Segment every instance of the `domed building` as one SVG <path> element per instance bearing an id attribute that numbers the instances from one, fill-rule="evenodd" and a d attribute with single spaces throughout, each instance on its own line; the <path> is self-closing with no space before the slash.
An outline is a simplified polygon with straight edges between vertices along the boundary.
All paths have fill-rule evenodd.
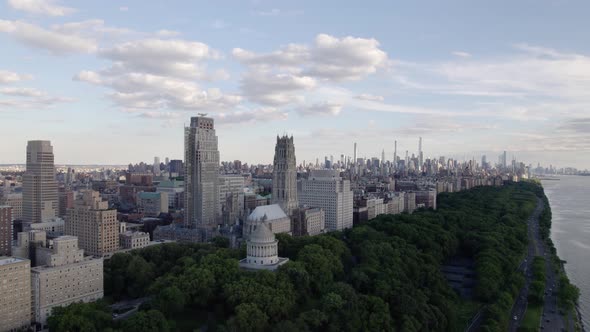
<path id="1" fill-rule="evenodd" d="M 239 262 L 240 267 L 245 269 L 268 270 L 276 270 L 281 265 L 285 264 L 290 259 L 278 257 L 278 242 L 276 239 L 275 235 L 268 227 L 265 222 L 260 222 L 250 236 L 247 242 L 247 257 Z"/>

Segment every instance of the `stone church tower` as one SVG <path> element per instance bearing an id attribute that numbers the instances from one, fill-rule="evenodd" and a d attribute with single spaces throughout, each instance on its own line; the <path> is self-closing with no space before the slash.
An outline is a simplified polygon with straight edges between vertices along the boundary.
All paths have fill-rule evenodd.
<path id="1" fill-rule="evenodd" d="M 292 136 L 290 137 L 286 136 L 280 137 L 277 136 L 277 141 L 275 149 L 272 189 L 272 203 L 280 206 L 288 216 L 292 216 L 294 210 L 298 208 L 297 185 L 297 176 L 295 150 Z"/>

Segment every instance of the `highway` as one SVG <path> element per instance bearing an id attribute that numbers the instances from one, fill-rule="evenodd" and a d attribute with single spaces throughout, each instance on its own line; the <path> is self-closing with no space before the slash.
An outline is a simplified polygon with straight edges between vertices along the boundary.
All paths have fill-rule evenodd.
<path id="1" fill-rule="evenodd" d="M 565 323 L 559 312 L 557 305 L 557 297 L 552 293 L 558 286 L 556 278 L 556 274 L 551 263 L 551 254 L 546 244 L 541 238 L 539 230 L 539 217 L 543 209 L 543 201 L 538 199 L 537 207 L 528 222 L 528 229 L 529 243 L 527 256 L 523 261 L 520 268 L 525 275 L 525 284 L 521 290 L 511 312 L 511 320 L 509 326 L 509 331 L 516 331 L 521 324 L 527 307 L 529 287 L 532 279 L 532 263 L 535 256 L 541 256 L 545 258 L 546 278 L 546 288 L 544 298 L 543 312 L 539 327 L 543 331 L 566 331 Z"/>

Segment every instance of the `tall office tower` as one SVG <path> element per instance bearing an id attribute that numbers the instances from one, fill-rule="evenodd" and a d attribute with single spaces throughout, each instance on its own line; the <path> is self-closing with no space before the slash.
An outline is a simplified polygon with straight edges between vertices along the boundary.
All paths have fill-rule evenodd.
<path id="1" fill-rule="evenodd" d="M 244 177 L 240 175 L 227 174 L 219 176 L 219 180 L 218 184 L 219 188 L 219 202 L 221 210 L 221 221 L 223 225 L 232 225 L 236 224 L 236 220 L 241 217 L 244 209 Z"/>
<path id="2" fill-rule="evenodd" d="M 30 326 L 31 320 L 31 267 L 29 259 L 24 259 L 9 257 L 2 257 L 0 254 L 0 280 L 2 280 L 0 287 L 0 331 L 14 331 L 21 330 L 25 331 Z"/>
<path id="3" fill-rule="evenodd" d="M 409 157 L 408 150 L 406 150 L 405 158 L 405 162 L 406 168 L 409 163 Z"/>
<path id="4" fill-rule="evenodd" d="M 354 162 L 356 166 L 357 154 L 357 144 L 355 141 L 354 145 L 354 149 L 353 154 L 354 154 L 353 159 L 353 164 Z"/>
<path id="5" fill-rule="evenodd" d="M 160 158 L 158 157 L 154 157 L 153 170 L 154 175 L 159 176 L 160 174 Z"/>
<path id="6" fill-rule="evenodd" d="M 78 239 L 73 236 L 62 236 L 54 239 L 52 248 L 37 247 L 35 256 L 39 258 L 39 266 L 31 268 L 31 276 L 30 283 L 32 287 L 33 320 L 45 327 L 48 318 L 55 307 L 62 307 L 77 302 L 92 302 L 102 298 L 104 294 L 103 259 L 99 258 L 84 257 L 84 250 L 78 248 Z M 31 296 L 28 301 L 31 302 Z"/>
<path id="7" fill-rule="evenodd" d="M 23 176 L 23 222 L 38 223 L 49 220 L 57 216 L 58 212 L 58 191 L 55 173 L 53 149 L 51 145 L 50 141 L 29 141 L 27 145 L 26 170 Z"/>
<path id="8" fill-rule="evenodd" d="M 12 227 L 12 207 L 5 205 L 0 205 L 0 256 L 11 256 L 12 234 L 13 236 Z"/>
<path id="9" fill-rule="evenodd" d="M 502 160 L 502 165 L 505 170 L 507 167 L 507 155 L 506 151 L 503 151 Z"/>
<path id="10" fill-rule="evenodd" d="M 481 167 L 482 169 L 486 169 L 487 159 L 486 155 L 482 155 L 481 163 Z"/>
<path id="11" fill-rule="evenodd" d="M 423 158 L 422 143 L 422 137 L 419 137 L 419 153 L 418 157 L 419 159 L 419 165 L 418 169 L 421 170 L 422 170 L 423 166 L 423 162 L 424 162 Z"/>
<path id="12" fill-rule="evenodd" d="M 119 223 L 117 219 L 117 211 L 114 209 L 108 209 L 108 202 L 102 200 L 98 192 L 90 190 L 84 190 L 79 198 L 75 200 L 74 207 L 67 210 L 67 214 L 64 233 L 78 238 L 80 248 L 85 250 L 88 255 L 100 257 L 113 253 L 119 249 Z"/>
<path id="13" fill-rule="evenodd" d="M 189 227 L 193 228 L 202 227 L 206 229 L 213 228 L 216 224 L 219 213 L 218 180 L 219 156 L 217 136 L 215 134 L 214 119 L 203 116 L 192 117 L 190 127 L 185 127 L 185 224 Z"/>
<path id="14" fill-rule="evenodd" d="M 394 152 L 393 165 L 395 171 L 397 168 L 397 140 L 395 140 L 394 143 Z"/>
<path id="15" fill-rule="evenodd" d="M 352 227 L 353 223 L 353 192 L 350 187 L 350 181 L 342 179 L 339 175 L 337 171 L 329 170 L 313 170 L 308 179 L 303 180 L 301 184 L 300 203 L 310 207 L 322 208 L 325 213 L 325 229 L 328 231 L 334 231 Z"/>
<path id="16" fill-rule="evenodd" d="M 277 135 L 273 167 L 272 196 L 272 204 L 278 204 L 289 217 L 293 214 L 294 209 L 298 208 L 297 183 L 297 175 L 295 149 L 293 141 L 293 137 L 284 136 L 279 138 Z"/>

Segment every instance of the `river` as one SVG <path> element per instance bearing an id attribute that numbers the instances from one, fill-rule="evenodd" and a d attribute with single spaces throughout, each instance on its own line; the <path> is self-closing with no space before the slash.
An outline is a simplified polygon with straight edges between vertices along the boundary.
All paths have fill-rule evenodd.
<path id="1" fill-rule="evenodd" d="M 567 274 L 571 282 L 580 288 L 581 294 L 579 302 L 580 309 L 586 330 L 590 327 L 590 210 L 590 176 L 560 176 L 559 181 L 553 180 L 543 180 L 542 184 L 551 206 L 552 212 L 552 220 L 551 237 L 557 250 L 558 257 L 568 262 L 565 266 Z"/>

